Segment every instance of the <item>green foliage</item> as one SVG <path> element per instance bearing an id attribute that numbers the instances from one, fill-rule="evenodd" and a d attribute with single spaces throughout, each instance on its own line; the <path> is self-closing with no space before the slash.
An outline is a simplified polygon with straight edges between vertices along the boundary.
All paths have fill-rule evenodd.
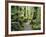
<path id="1" fill-rule="evenodd" d="M 41 17 L 40 17 L 41 16 L 41 13 L 40 12 L 41 12 L 41 8 L 40 7 L 32 7 L 32 6 L 11 6 L 11 31 L 20 31 L 20 30 L 24 30 L 24 27 L 25 27 L 24 23 L 28 22 L 28 21 L 30 21 L 30 25 L 32 25 L 32 30 L 39 30 L 40 28 L 41 21 L 40 21 L 41 20 Z M 31 27 L 31 26 L 30 27 Z M 28 28 L 28 27 L 27 28 Z"/>

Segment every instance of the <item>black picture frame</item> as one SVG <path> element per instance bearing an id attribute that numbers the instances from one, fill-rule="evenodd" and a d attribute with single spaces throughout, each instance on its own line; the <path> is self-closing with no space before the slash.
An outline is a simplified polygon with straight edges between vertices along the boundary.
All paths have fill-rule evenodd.
<path id="1" fill-rule="evenodd" d="M 5 35 L 6 37 L 9 36 L 17 36 L 28 35 L 34 35 L 45 34 L 45 3 L 43 2 L 32 2 L 20 1 L 5 1 Z M 43 5 L 43 32 L 39 33 L 32 33 L 20 34 L 8 34 L 8 3 L 21 3 L 32 4 L 36 4 L 40 5 L 38 4 Z"/>

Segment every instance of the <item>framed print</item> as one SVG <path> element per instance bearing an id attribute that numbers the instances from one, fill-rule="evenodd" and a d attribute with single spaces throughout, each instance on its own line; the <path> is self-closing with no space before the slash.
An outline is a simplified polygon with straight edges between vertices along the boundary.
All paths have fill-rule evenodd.
<path id="1" fill-rule="evenodd" d="M 8 1 L 6 4 L 6 9 L 5 16 L 6 20 L 5 18 L 6 22 L 5 21 L 6 26 L 5 24 L 6 28 L 5 26 L 6 32 L 5 30 L 6 35 L 14 36 L 27 35 L 31 35 L 44 34 L 45 32 L 45 5 L 42 1 L 41 3 L 39 2 L 26 2 L 22 1 L 24 2 L 20 1 Z"/>

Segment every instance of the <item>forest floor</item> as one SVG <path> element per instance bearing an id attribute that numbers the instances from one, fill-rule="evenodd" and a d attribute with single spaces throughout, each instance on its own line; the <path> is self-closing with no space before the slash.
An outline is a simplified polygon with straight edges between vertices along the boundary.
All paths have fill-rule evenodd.
<path id="1" fill-rule="evenodd" d="M 24 30 L 32 30 L 32 24 L 31 26 L 29 21 L 25 23 L 24 24 Z"/>

